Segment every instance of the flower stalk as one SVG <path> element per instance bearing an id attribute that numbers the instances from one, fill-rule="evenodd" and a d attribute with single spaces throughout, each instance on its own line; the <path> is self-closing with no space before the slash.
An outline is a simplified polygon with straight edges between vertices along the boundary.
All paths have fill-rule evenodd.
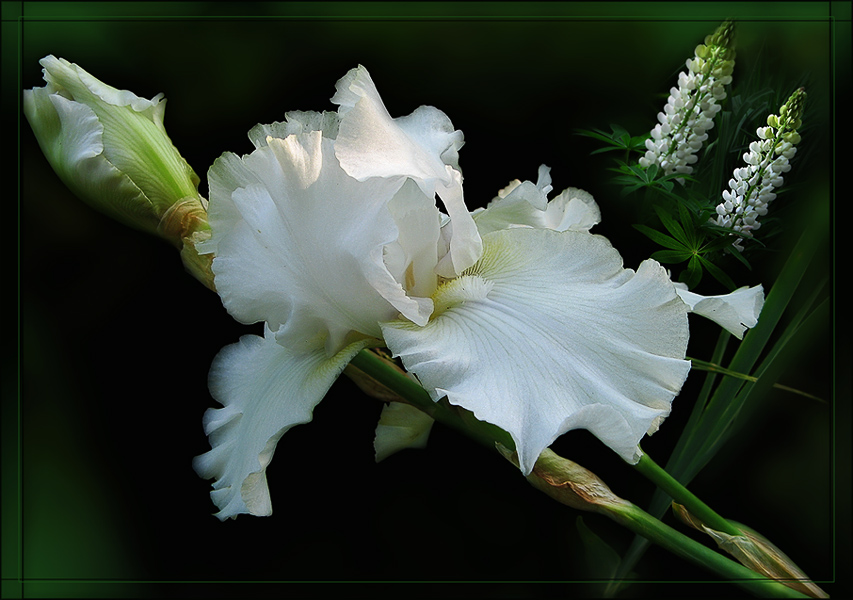
<path id="1" fill-rule="evenodd" d="M 684 559 L 711 571 L 758 596 L 764 597 L 803 598 L 804 594 L 727 558 L 666 525 L 630 502 L 618 497 L 597 475 L 546 448 L 536 462 L 533 470 L 527 478 L 531 485 L 561 503 L 576 509 L 600 513 Z M 371 394 L 388 400 L 390 394 L 426 413 L 436 420 L 457 430 L 486 447 L 494 449 L 517 466 L 518 459 L 510 436 L 499 428 L 477 420 L 469 412 L 443 402 L 433 402 L 426 391 L 390 361 L 369 350 L 363 350 L 354 357 L 347 372 L 364 389 L 367 379 L 374 380 Z M 665 485 L 694 510 L 733 536 L 742 534 L 741 530 L 724 520 L 669 476 L 645 454 L 636 468 L 656 483 Z"/>
<path id="2" fill-rule="evenodd" d="M 710 527 L 732 536 L 743 535 L 742 531 L 720 516 L 662 468 L 645 453 L 634 467 L 644 476 L 682 505 L 688 506 L 691 513 L 695 515 Z"/>

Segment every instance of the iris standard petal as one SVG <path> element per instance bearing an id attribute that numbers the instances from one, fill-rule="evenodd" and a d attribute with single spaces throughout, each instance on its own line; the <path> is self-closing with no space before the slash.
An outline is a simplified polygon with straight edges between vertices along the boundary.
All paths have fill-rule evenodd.
<path id="1" fill-rule="evenodd" d="M 441 286 L 433 296 L 437 310 L 425 328 L 398 320 L 381 326 L 388 347 L 421 382 L 436 401 L 445 395 L 450 402 L 472 411 L 479 419 L 496 425 L 510 433 L 516 443 L 522 470 L 528 474 L 539 454 L 566 430 L 586 428 L 628 461 L 636 461 L 638 442 L 669 413 L 671 402 L 686 378 L 690 365 L 684 358 L 688 339 L 687 306 L 679 299 L 664 269 L 654 261 L 644 261 L 636 272 L 623 268 L 621 258 L 605 238 L 587 233 L 515 228 L 484 235 L 484 257 L 461 277 Z"/>
<path id="2" fill-rule="evenodd" d="M 458 167 L 458 151 L 463 143 L 462 133 L 454 129 L 448 117 L 437 108 L 421 106 L 409 116 L 395 119 L 390 116 L 367 70 L 361 67 L 352 70 L 337 83 L 337 92 L 331 100 L 340 106 L 341 119 L 335 145 L 335 152 L 343 169 L 351 176 L 361 181 L 371 178 L 412 178 L 430 199 L 437 193 L 453 223 L 453 236 L 448 254 L 440 261 L 436 272 L 445 277 L 454 276 L 477 261 L 483 249 L 478 231 L 464 203 L 461 174 Z"/>
<path id="3" fill-rule="evenodd" d="M 459 171 L 457 150 L 463 145 L 463 133 L 454 129 L 450 120 L 443 112 L 432 107 L 422 106 L 409 116 L 395 119 L 390 116 L 367 70 L 363 66 L 352 70 L 337 83 L 337 92 L 331 101 L 340 106 L 341 121 L 337 137 L 336 152 L 343 168 L 354 178 L 407 176 L 419 181 L 427 194 L 434 190 L 431 180 L 447 180 L 445 164 Z"/>
<path id="4" fill-rule="evenodd" d="M 574 188 L 568 188 L 549 202 L 545 210 L 544 227 L 558 231 L 588 231 L 601 221 L 601 212 L 592 195 L 582 189 Z"/>
<path id="5" fill-rule="evenodd" d="M 366 342 L 355 342 L 329 358 L 322 349 L 307 353 L 295 353 L 278 344 L 273 333 L 267 328 L 264 336 L 244 335 L 238 343 L 226 347 L 214 358 L 209 377 L 210 394 L 224 407 L 208 410 L 204 417 L 205 433 L 210 436 L 211 450 L 195 458 L 193 464 L 195 470 L 202 478 L 215 479 L 211 498 L 220 511 L 215 515 L 222 520 L 246 513 L 261 516 L 271 515 L 272 509 L 265 471 L 272 458 L 277 442 L 291 427 L 311 421 L 313 409 L 320 401 L 354 355 L 365 347 Z"/>
<path id="6" fill-rule="evenodd" d="M 423 323 L 431 311 L 431 304 L 410 298 L 384 264 L 383 247 L 398 240 L 399 232 L 389 205 L 404 182 L 375 178 L 360 183 L 343 172 L 334 156 L 332 140 L 323 137 L 320 130 L 280 139 L 268 137 L 267 144 L 242 159 L 228 153 L 216 161 L 210 171 L 211 195 L 209 214 L 213 236 L 203 252 L 216 251 L 213 267 L 217 289 L 231 315 L 245 323 L 265 321 L 277 332 L 278 340 L 294 350 L 308 351 L 323 343 L 332 354 L 349 341 L 351 332 L 374 337 L 381 335 L 377 322 L 393 318 L 398 312 Z"/>
<path id="7" fill-rule="evenodd" d="M 256 148 L 266 146 L 268 137 L 283 139 L 291 135 L 307 133 L 314 131 L 321 131 L 323 136 L 330 139 L 336 139 L 340 116 L 335 112 L 291 111 L 285 114 L 286 120 L 282 122 L 275 122 L 271 124 L 258 124 L 249 131 L 250 140 Z"/>

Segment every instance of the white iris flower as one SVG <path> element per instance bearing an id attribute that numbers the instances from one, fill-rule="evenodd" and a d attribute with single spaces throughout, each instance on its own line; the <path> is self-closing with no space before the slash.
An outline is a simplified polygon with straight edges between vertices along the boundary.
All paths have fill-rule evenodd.
<path id="1" fill-rule="evenodd" d="M 570 189 L 549 201 L 550 177 L 543 167 L 537 184 L 512 182 L 486 210 L 469 213 L 464 203 L 457 153 L 464 140 L 442 111 L 424 106 L 396 120 L 388 114 L 367 71 L 359 66 L 337 83 L 337 113 L 289 112 L 285 122 L 258 126 L 249 133 L 256 150 L 247 156 L 222 155 L 209 170 L 211 237 L 201 252 L 212 253 L 216 287 L 228 312 L 242 323 L 265 323 L 264 336 L 248 335 L 220 352 L 211 367 L 210 390 L 223 407 L 207 411 L 204 422 L 213 449 L 194 460 L 199 475 L 214 479 L 212 497 L 222 519 L 245 513 L 268 515 L 272 510 L 265 472 L 279 439 L 292 426 L 311 421 L 312 411 L 353 356 L 370 345 L 386 345 L 436 401 L 443 397 L 508 432 L 516 444 L 521 470 L 528 475 L 540 453 L 565 431 L 585 427 L 630 463 L 639 459 L 638 442 L 669 414 L 671 403 L 687 376 L 688 310 L 662 266 L 648 259 L 635 271 L 623 267 L 620 255 L 605 238 L 588 232 L 600 217 L 593 199 L 583 191 Z"/>

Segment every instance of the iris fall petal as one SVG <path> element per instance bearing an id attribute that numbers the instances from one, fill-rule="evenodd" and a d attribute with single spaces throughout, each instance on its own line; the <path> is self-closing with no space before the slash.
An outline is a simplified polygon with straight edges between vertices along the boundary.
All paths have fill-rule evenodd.
<path id="1" fill-rule="evenodd" d="M 244 335 L 238 343 L 223 348 L 214 360 L 209 377 L 210 392 L 224 407 L 206 411 L 204 419 L 205 432 L 209 435 L 212 449 L 194 460 L 193 466 L 200 476 L 215 479 L 211 496 L 219 511 L 216 516 L 223 520 L 245 513 L 261 516 L 269 515 L 272 511 L 265 470 L 272 458 L 278 440 L 293 426 L 311 421 L 313 410 L 355 354 L 366 346 L 366 342 L 355 342 L 329 358 L 322 349 L 304 353 L 295 353 L 278 344 L 272 332 L 267 328 L 264 336 Z"/>
<path id="2" fill-rule="evenodd" d="M 385 342 L 437 401 L 441 396 L 510 433 L 516 444 L 522 470 L 528 474 L 539 454 L 561 434 L 572 429 L 586 428 L 631 463 L 638 459 L 638 442 L 668 414 L 673 397 L 678 393 L 689 371 L 689 362 L 684 360 L 688 337 L 687 308 L 677 295 L 663 268 L 654 261 L 644 261 L 636 272 L 623 268 L 621 258 L 605 238 L 585 233 L 516 228 L 485 235 L 483 258 L 461 277 L 442 286 L 433 297 L 437 310 L 424 328 L 400 320 L 383 324 Z"/>

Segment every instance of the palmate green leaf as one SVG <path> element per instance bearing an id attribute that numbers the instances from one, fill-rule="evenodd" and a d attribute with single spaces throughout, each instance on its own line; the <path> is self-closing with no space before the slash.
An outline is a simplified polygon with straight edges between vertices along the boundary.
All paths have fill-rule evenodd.
<path id="1" fill-rule="evenodd" d="M 599 148 L 590 152 L 590 155 L 594 155 L 612 151 L 623 151 L 625 150 L 617 146 L 610 146 L 608 147 Z"/>
<path id="2" fill-rule="evenodd" d="M 701 280 L 703 272 L 701 263 L 698 255 L 693 254 L 689 261 L 686 269 L 679 275 L 679 280 L 687 285 L 689 289 L 695 288 Z"/>
<path id="3" fill-rule="evenodd" d="M 632 174 L 630 175 L 623 175 L 625 174 L 612 178 L 612 181 L 624 185 L 636 185 L 639 187 L 647 186 L 647 182 L 642 178 Z"/>
<path id="4" fill-rule="evenodd" d="M 677 250 L 685 252 L 689 255 L 692 254 L 692 250 L 682 242 L 676 239 L 645 225 L 639 224 L 634 224 L 633 227 L 660 245 L 673 250 Z"/>
<path id="5" fill-rule="evenodd" d="M 678 207 L 679 219 L 687 237 L 689 246 L 698 249 L 702 244 L 704 236 L 700 230 L 697 230 L 694 217 L 684 202 L 682 202 L 677 205 Z"/>
<path id="6" fill-rule="evenodd" d="M 594 129 L 595 130 L 578 129 L 575 131 L 576 135 L 580 135 L 585 137 L 589 137 L 610 144 L 614 143 L 613 142 L 612 138 L 608 135 L 600 130 Z"/>
<path id="7" fill-rule="evenodd" d="M 611 124 L 611 133 L 607 133 L 599 129 L 576 129 L 575 134 L 592 138 L 605 143 L 608 147 L 595 150 L 590 154 L 595 154 L 612 150 L 643 152 L 645 147 L 645 140 L 649 137 L 649 133 L 639 136 L 631 136 L 629 132 L 620 126 Z"/>
<path id="8" fill-rule="evenodd" d="M 661 263 L 670 264 L 679 263 L 688 260 L 692 255 L 692 253 L 686 251 L 672 250 L 661 250 L 651 254 L 650 258 Z"/>
<path id="9" fill-rule="evenodd" d="M 752 270 L 751 266 L 747 259 L 743 256 L 741 252 L 734 251 L 730 254 L 745 266 L 748 270 Z"/>
<path id="10" fill-rule="evenodd" d="M 719 251 L 730 250 L 728 254 L 739 262 L 750 271 L 752 270 L 751 265 L 746 257 L 744 257 L 742 252 L 732 249 L 733 239 L 734 236 L 744 238 L 748 237 L 736 232 L 721 228 L 706 228 L 702 228 L 713 232 L 716 236 L 716 233 L 724 234 L 711 240 L 703 245 L 703 254 L 708 254 Z"/>
<path id="11" fill-rule="evenodd" d="M 620 193 L 620 198 L 623 198 L 628 195 L 638 190 L 643 187 L 643 184 L 636 184 L 628 187 L 624 187 Z"/>
<path id="12" fill-rule="evenodd" d="M 696 255 L 704 268 L 716 279 L 725 286 L 726 286 L 729 291 L 734 291 L 736 288 L 734 281 L 721 269 L 706 258 L 700 255 Z"/>
<path id="13" fill-rule="evenodd" d="M 674 185 L 670 185 L 666 188 L 663 184 L 663 180 L 659 180 L 654 183 L 654 189 L 659 192 L 666 197 L 669 198 L 677 203 L 683 202 L 684 198 L 678 194 L 677 194 L 672 190 L 676 187 Z"/>
<path id="14" fill-rule="evenodd" d="M 676 221 L 663 209 L 655 205 L 655 210 L 662 224 L 673 237 L 680 242 L 687 248 L 691 250 L 697 249 L 692 242 L 692 241 L 685 232 L 684 228 Z"/>

